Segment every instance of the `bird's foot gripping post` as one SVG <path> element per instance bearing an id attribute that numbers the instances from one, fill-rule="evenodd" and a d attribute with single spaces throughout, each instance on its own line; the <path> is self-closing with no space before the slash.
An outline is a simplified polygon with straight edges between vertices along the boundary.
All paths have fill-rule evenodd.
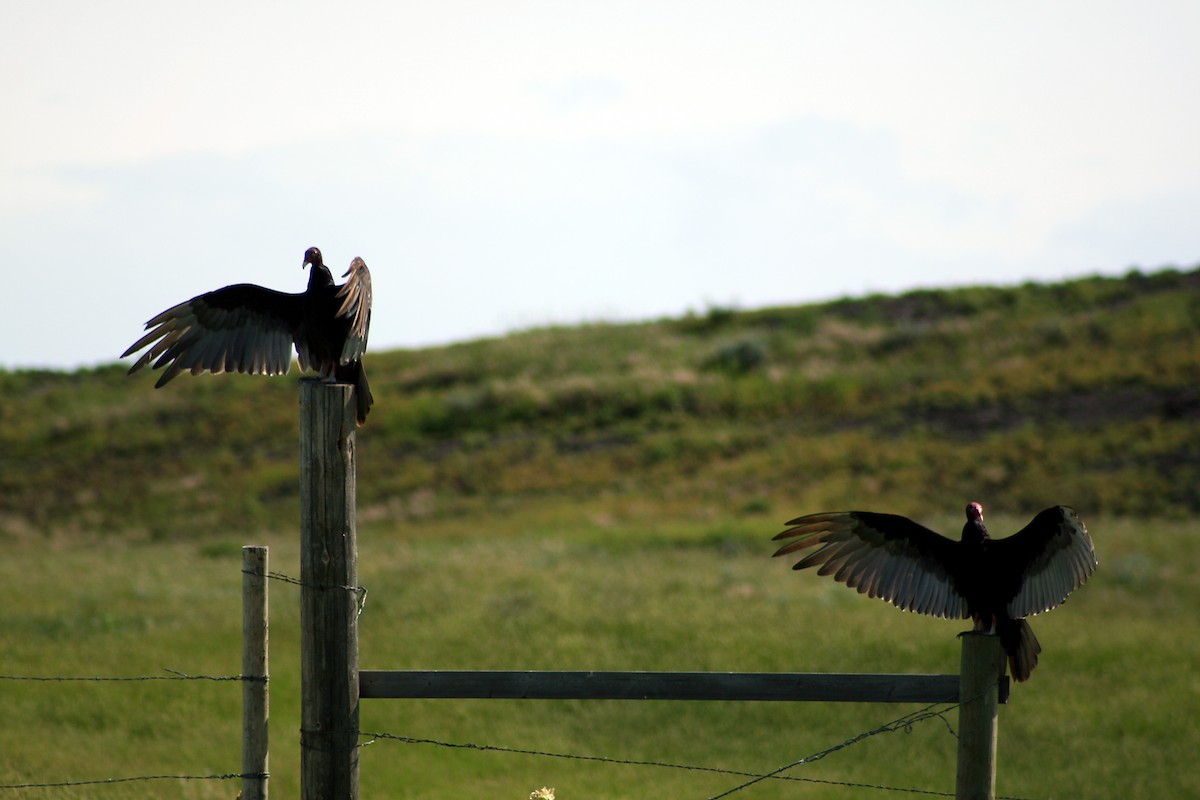
<path id="1" fill-rule="evenodd" d="M 961 634 L 962 644 L 956 791 L 956 800 L 992 800 L 995 796 L 998 703 L 1007 701 L 1007 679 L 1004 675 L 1005 656 L 999 637 L 985 632 L 968 631 Z"/>

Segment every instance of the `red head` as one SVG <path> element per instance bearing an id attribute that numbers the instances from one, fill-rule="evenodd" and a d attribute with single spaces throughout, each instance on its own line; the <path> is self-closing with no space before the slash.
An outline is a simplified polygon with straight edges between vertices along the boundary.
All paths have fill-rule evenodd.
<path id="1" fill-rule="evenodd" d="M 977 502 L 971 502 L 966 507 L 966 515 L 969 522 L 982 522 L 983 518 L 983 510 L 982 505 Z"/>

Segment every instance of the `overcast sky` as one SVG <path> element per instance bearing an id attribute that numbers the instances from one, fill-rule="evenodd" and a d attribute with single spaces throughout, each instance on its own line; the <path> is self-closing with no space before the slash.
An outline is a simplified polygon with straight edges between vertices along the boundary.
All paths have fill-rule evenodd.
<path id="1" fill-rule="evenodd" d="M 370 265 L 375 285 L 372 350 L 447 342 L 551 323 L 652 318 L 720 305 L 750 308 L 917 287 L 1018 281 L 1200 264 L 1200 2 L 864 2 L 615 0 L 375 2 L 5 0 L 0 13 L 0 250 L 7 288 L 0 296 L 0 366 L 72 366 L 114 361 L 156 312 L 201 292 L 242 281 L 301 292 L 303 251 L 317 244 L 338 275 L 355 255 Z"/>

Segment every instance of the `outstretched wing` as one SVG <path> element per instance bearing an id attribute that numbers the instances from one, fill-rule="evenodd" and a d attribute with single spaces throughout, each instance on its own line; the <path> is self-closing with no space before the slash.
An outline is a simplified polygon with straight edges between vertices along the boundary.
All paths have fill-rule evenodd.
<path id="1" fill-rule="evenodd" d="M 1056 506 L 1042 511 L 1024 528 L 1012 536 L 992 542 L 991 547 L 995 560 L 1002 565 L 1002 574 L 1013 576 L 1017 584 L 1010 589 L 1013 593 L 1007 607 L 1009 615 L 1015 619 L 1050 610 L 1063 603 L 1070 593 L 1085 583 L 1098 564 L 1093 543 L 1083 523 L 1071 507 Z"/>
<path id="2" fill-rule="evenodd" d="M 147 333 L 122 354 L 122 359 L 144 348 L 149 348 L 128 371 L 134 373 L 153 361 L 152 368 L 168 367 L 156 383 L 156 388 L 163 386 L 184 370 L 193 374 L 231 372 L 274 375 L 286 373 L 290 368 L 294 338 L 304 313 L 303 296 L 285 293 L 250 284 L 237 284 L 200 295 L 164 311 L 146 323 Z"/>
<path id="3" fill-rule="evenodd" d="M 342 298 L 342 302 L 336 314 L 337 318 L 345 318 L 349 320 L 349 328 L 340 358 L 340 363 L 344 364 L 361 359 L 366 350 L 370 324 L 372 300 L 372 289 L 370 273 L 363 259 L 355 256 L 344 276 L 349 278 L 338 290 L 337 297 Z"/>
<path id="4" fill-rule="evenodd" d="M 863 594 L 885 600 L 902 609 L 936 617 L 959 618 L 967 616 L 967 603 L 958 586 L 958 544 L 902 516 L 869 512 L 852 511 L 815 514 L 794 519 L 787 523 L 791 528 L 777 535 L 774 540 L 796 539 L 780 548 L 774 555 L 779 556 L 817 546 L 793 567 L 797 570 L 818 565 L 818 575 L 828 575 Z"/>

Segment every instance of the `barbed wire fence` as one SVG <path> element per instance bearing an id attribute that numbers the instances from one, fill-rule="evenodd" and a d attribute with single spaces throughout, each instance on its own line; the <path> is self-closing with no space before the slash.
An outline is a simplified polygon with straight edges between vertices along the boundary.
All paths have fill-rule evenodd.
<path id="1" fill-rule="evenodd" d="M 453 742 L 378 731 L 339 731 L 367 740 L 356 745 L 360 748 L 384 742 L 596 763 L 687 771 L 723 775 L 743 780 L 730 788 L 705 800 L 721 800 L 763 781 L 785 781 L 935 797 L 955 797 L 954 793 L 914 787 L 843 781 L 783 774 L 794 768 L 810 764 L 883 733 L 910 732 L 918 724 L 936 719 L 942 722 L 950 736 L 957 738 L 957 733 L 945 715 L 974 698 L 966 698 L 957 703 L 938 703 L 930 704 L 765 773 L 710 766 L 550 751 L 473 742 Z M 167 682 L 267 683 L 270 679 L 263 676 L 190 674 L 168 667 L 161 667 L 168 675 L 114 676 L 52 676 L 0 675 L 0 681 L 48 683 L 112 683 Z M 269 778 L 269 772 L 231 772 L 216 774 L 159 774 L 109 777 L 90 779 L 0 784 L 0 790 L 65 789 L 138 782 L 187 781 L 262 780 Z M 244 573 L 298 587 L 309 587 L 323 590 L 338 589 L 355 594 L 358 615 L 364 610 L 367 588 L 357 585 L 307 584 L 299 579 L 277 571 L 256 572 L 243 569 Z M 1021 797 L 997 796 L 997 800 L 1029 800 Z"/>
<path id="2" fill-rule="evenodd" d="M 941 718 L 952 735 L 956 735 L 944 715 L 956 707 L 952 705 L 938 710 L 930 706 L 855 736 L 767 773 L 758 773 L 717 767 L 647 760 L 594 756 L 473 743 L 457 743 L 377 732 L 360 732 L 359 735 L 371 739 L 362 746 L 373 744 L 378 740 L 389 740 L 409 744 L 422 744 L 455 749 L 467 749 L 485 752 L 495 752 L 578 761 L 597 762 L 620 766 L 639 766 L 724 775 L 751 779 L 708 800 L 713 800 L 730 795 L 763 780 L 775 780 L 880 790 L 933 796 L 954 797 L 954 793 L 916 788 L 783 775 L 788 769 L 813 762 L 877 734 L 911 729 L 913 725 L 929 718 Z M 997 800 L 1024 800 L 1021 798 L 997 798 Z"/>
<path id="3" fill-rule="evenodd" d="M 388 741 L 412 745 L 421 745 L 587 762 L 596 762 L 618 766 L 634 766 L 707 773 L 749 779 L 706 800 L 720 800 L 766 780 L 784 781 L 937 797 L 954 797 L 956 793 L 912 787 L 786 775 L 787 770 L 812 763 L 883 733 L 911 732 L 916 725 L 934 719 L 940 720 L 951 737 L 957 739 L 958 735 L 946 715 L 975 697 L 949 704 L 931 704 L 867 730 L 766 773 L 700 765 L 558 752 L 469 742 L 454 742 L 382 732 L 357 731 L 358 736 L 369 739 L 358 746 L 365 747 L 380 741 Z M 1031 800 L 1016 796 L 997 795 L 995 800 Z"/>

